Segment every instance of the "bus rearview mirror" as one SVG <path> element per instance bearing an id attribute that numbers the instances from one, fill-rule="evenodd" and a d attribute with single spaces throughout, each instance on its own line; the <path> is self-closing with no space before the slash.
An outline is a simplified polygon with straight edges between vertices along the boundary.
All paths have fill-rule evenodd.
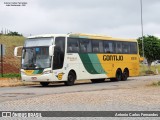
<path id="1" fill-rule="evenodd" d="M 14 52 L 14 56 L 16 57 L 20 57 L 22 56 L 18 56 L 18 50 L 21 48 L 23 48 L 23 46 L 17 46 L 19 47 L 15 47 Z"/>
<path id="2" fill-rule="evenodd" d="M 53 46 L 49 46 L 49 56 L 53 56 L 54 50 L 54 46 L 56 45 L 51 45 Z"/>

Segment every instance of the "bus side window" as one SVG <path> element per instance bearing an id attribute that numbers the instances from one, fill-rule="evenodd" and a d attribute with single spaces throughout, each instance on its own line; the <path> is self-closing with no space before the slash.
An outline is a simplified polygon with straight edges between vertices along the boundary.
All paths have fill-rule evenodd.
<path id="1" fill-rule="evenodd" d="M 137 43 L 136 42 L 134 43 L 133 41 L 131 44 L 130 42 L 130 47 L 131 49 L 130 53 L 133 54 L 137 54 Z"/>
<path id="2" fill-rule="evenodd" d="M 106 45 L 105 43 L 104 49 L 105 54 L 106 53 L 110 53 L 109 46 L 108 42 Z"/>
<path id="3" fill-rule="evenodd" d="M 99 53 L 100 52 L 99 45 L 99 41 L 98 40 L 96 41 L 97 40 L 92 40 L 92 49 L 93 53 Z"/>
<path id="4" fill-rule="evenodd" d="M 80 43 L 80 48 L 81 52 L 86 52 L 87 50 L 86 46 L 85 45 Z"/>
<path id="5" fill-rule="evenodd" d="M 113 48 L 114 50 L 113 46 L 113 42 L 108 41 L 104 41 L 104 52 L 107 53 L 113 53 Z"/>
<path id="6" fill-rule="evenodd" d="M 87 52 L 87 44 L 85 39 L 81 39 L 79 40 L 80 48 L 80 52 L 85 53 Z"/>
<path id="7" fill-rule="evenodd" d="M 122 53 L 122 43 L 120 42 L 116 42 L 116 53 Z"/>
<path id="8" fill-rule="evenodd" d="M 72 52 L 73 50 L 71 45 L 68 45 L 68 52 Z"/>
<path id="9" fill-rule="evenodd" d="M 78 39 L 74 38 L 68 38 L 67 45 L 67 52 L 70 53 L 78 53 L 79 51 L 79 46 Z"/>
<path id="10" fill-rule="evenodd" d="M 122 50 L 123 54 L 131 53 L 130 52 L 130 44 L 127 42 L 123 42 L 122 45 Z"/>
<path id="11" fill-rule="evenodd" d="M 77 43 L 74 47 L 73 45 L 73 52 L 78 53 L 79 52 L 79 48 Z"/>
<path id="12" fill-rule="evenodd" d="M 93 52 L 98 53 L 99 51 L 98 47 L 93 47 Z"/>
<path id="13" fill-rule="evenodd" d="M 92 50 L 91 41 L 88 39 L 80 38 L 79 41 L 80 48 L 80 52 L 85 53 L 90 53 Z"/>
<path id="14" fill-rule="evenodd" d="M 99 39 L 99 52 L 102 53 L 104 52 L 103 47 L 103 41 L 100 41 Z"/>

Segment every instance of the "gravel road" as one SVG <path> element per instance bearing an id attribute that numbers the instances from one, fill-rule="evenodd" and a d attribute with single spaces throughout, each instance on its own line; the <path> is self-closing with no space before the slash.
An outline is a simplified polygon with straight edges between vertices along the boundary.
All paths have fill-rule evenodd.
<path id="1" fill-rule="evenodd" d="M 54 84 L 47 87 L 42 87 L 39 85 L 30 86 L 12 87 L 4 87 L 0 88 L 0 111 L 6 110 L 5 111 L 11 110 L 16 111 L 14 110 L 22 111 L 26 110 L 35 111 L 160 111 L 160 95 L 159 93 L 160 87 L 154 87 L 149 85 L 155 81 L 160 81 L 160 75 L 154 75 L 156 76 L 151 76 L 131 77 L 126 81 L 115 82 L 111 82 L 107 80 L 103 83 L 99 83 L 93 84 L 89 81 L 83 81 L 83 83 L 77 82 L 76 85 L 67 87 L 62 84 Z"/>

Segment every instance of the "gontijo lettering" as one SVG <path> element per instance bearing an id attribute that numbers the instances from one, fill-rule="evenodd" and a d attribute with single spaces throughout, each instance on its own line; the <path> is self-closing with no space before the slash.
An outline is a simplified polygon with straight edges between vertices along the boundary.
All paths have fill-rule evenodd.
<path id="1" fill-rule="evenodd" d="M 121 55 L 104 55 L 103 58 L 104 61 L 123 61 L 123 56 Z"/>

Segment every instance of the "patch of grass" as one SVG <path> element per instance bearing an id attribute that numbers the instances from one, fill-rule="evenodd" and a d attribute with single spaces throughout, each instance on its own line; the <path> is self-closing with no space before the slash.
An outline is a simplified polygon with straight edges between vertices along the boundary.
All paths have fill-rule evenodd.
<path id="1" fill-rule="evenodd" d="M 160 75 L 160 65 L 152 66 L 151 67 L 149 71 L 149 67 L 146 65 L 144 65 L 140 64 L 140 76 L 143 75 L 156 74 L 157 74 L 157 71 Z"/>
<path id="2" fill-rule="evenodd" d="M 160 81 L 156 82 L 153 82 L 152 85 L 155 86 L 160 86 Z"/>
<path id="3" fill-rule="evenodd" d="M 2 78 L 19 78 L 22 76 L 20 74 L 16 74 L 10 73 L 12 74 L 3 74 L 3 77 L 2 77 L 1 73 L 0 76 Z"/>

